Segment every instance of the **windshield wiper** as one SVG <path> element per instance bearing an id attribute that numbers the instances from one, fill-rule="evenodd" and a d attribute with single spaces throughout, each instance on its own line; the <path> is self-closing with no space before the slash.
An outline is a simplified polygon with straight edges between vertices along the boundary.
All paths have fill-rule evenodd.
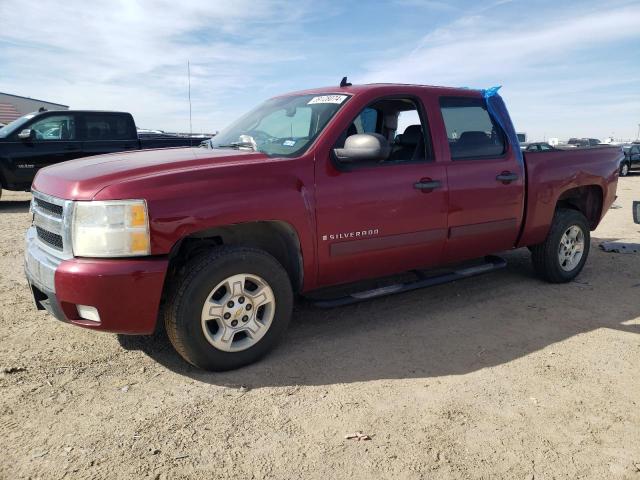
<path id="1" fill-rule="evenodd" d="M 213 147 L 216 148 L 232 148 L 236 149 L 247 148 L 251 148 L 254 152 L 256 149 L 252 142 L 232 142 L 232 143 L 221 145 L 217 145 Z"/>

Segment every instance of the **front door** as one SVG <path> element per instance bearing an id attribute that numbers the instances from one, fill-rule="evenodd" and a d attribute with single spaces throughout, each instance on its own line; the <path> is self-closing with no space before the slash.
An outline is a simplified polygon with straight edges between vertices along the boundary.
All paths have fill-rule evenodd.
<path id="1" fill-rule="evenodd" d="M 346 137 L 356 133 L 377 133 L 386 137 L 391 145 L 391 153 L 388 159 L 382 162 L 342 165 L 333 154 L 333 149 L 317 164 L 316 204 L 320 285 L 343 283 L 390 274 L 437 263 L 441 260 L 447 229 L 447 188 L 446 167 L 435 162 L 421 104 L 419 99 L 394 97 L 378 99 L 363 109 L 343 133 L 335 147 L 341 147 Z"/>
<path id="2" fill-rule="evenodd" d="M 32 130 L 32 138 L 22 140 L 17 138 L 17 131 L 12 140 L 11 154 L 8 168 L 11 179 L 9 183 L 29 185 L 40 168 L 57 163 L 81 157 L 82 153 L 82 147 L 77 135 L 75 114 L 61 112 L 54 112 L 38 118 L 31 124 L 23 128 Z"/>
<path id="3" fill-rule="evenodd" d="M 523 216 L 524 202 L 524 170 L 501 129 L 488 113 L 484 100 L 478 97 L 441 97 L 440 106 L 448 139 L 451 160 L 448 164 L 447 173 L 449 184 L 449 233 L 446 248 L 446 261 L 456 261 L 473 258 L 513 248 L 518 236 Z"/>

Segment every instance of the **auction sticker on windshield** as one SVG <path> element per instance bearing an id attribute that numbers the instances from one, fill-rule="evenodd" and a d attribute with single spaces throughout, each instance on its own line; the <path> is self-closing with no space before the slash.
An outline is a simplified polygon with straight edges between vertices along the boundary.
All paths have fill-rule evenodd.
<path id="1" fill-rule="evenodd" d="M 347 95 L 324 95 L 322 96 L 318 96 L 311 99 L 308 103 L 308 105 L 319 104 L 341 104 L 347 97 Z"/>

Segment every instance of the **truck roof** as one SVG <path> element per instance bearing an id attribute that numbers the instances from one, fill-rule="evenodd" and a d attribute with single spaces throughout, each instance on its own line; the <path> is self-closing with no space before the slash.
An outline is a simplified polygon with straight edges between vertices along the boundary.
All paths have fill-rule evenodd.
<path id="1" fill-rule="evenodd" d="M 472 89 L 465 87 L 454 87 L 438 86 L 415 84 L 389 83 L 371 83 L 367 84 L 351 85 L 343 87 L 337 85 L 290 92 L 275 97 L 280 97 L 296 95 L 315 94 L 324 94 L 328 93 L 337 94 L 345 93 L 350 94 L 356 94 L 373 91 L 385 92 L 397 88 L 423 90 L 428 90 L 441 95 L 462 95 L 475 96 L 480 95 L 480 89 Z"/>
<path id="2" fill-rule="evenodd" d="M 100 113 L 117 114 L 121 114 L 132 115 L 128 112 L 119 111 L 99 110 L 81 110 L 72 109 L 68 110 L 52 110 L 36 111 L 31 113 L 37 114 L 41 114 L 53 112 L 60 113 L 60 112 L 69 113 Z"/>

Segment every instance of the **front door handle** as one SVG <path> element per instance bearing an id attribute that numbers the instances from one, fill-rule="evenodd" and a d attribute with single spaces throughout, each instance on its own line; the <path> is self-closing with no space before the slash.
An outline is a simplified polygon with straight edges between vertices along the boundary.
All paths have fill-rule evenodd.
<path id="1" fill-rule="evenodd" d="M 510 172 L 505 171 L 496 176 L 496 180 L 501 182 L 504 184 L 508 184 L 512 182 L 517 180 L 519 178 L 517 174 Z"/>
<path id="2" fill-rule="evenodd" d="M 436 180 L 432 180 L 424 179 L 414 184 L 414 188 L 424 191 L 430 191 L 434 189 L 440 188 L 442 185 L 440 181 Z"/>

